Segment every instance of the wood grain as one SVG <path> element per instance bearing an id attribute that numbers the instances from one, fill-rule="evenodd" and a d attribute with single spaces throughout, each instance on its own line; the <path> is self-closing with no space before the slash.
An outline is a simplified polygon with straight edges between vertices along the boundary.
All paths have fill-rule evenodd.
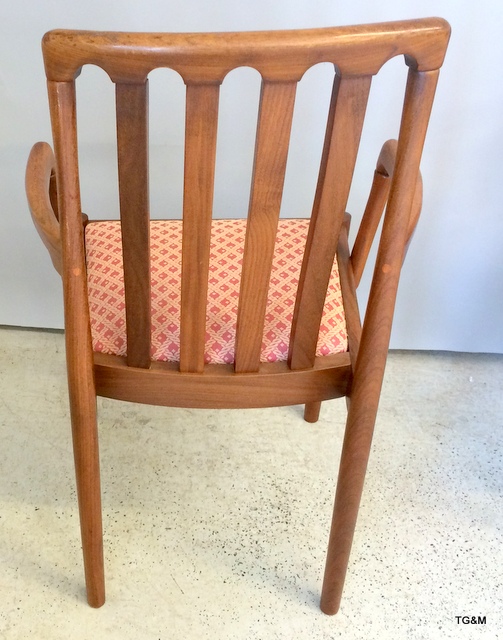
<path id="1" fill-rule="evenodd" d="M 237 373 L 258 371 L 259 367 L 265 314 L 267 304 L 269 284 L 284 182 L 296 90 L 296 83 L 271 83 L 262 83 L 253 174 L 244 252 L 237 322 L 235 357 L 235 369 Z"/>
<path id="2" fill-rule="evenodd" d="M 346 213 L 341 230 L 337 253 L 341 291 L 342 295 L 348 340 L 348 349 L 350 356 L 353 370 L 354 370 L 359 350 L 362 329 L 357 296 L 356 292 L 357 286 L 350 257 L 349 242 L 350 215 Z"/>
<path id="3" fill-rule="evenodd" d="M 278 81 L 298 81 L 310 67 L 321 62 L 332 62 L 345 75 L 364 75 L 377 73 L 384 63 L 395 55 L 406 55 L 410 64 L 419 70 L 435 69 L 441 66 L 450 32 L 450 26 L 440 18 L 425 19 L 364 25 L 302 30 L 229 33 L 188 33 L 168 34 L 97 32 L 62 30 L 48 32 L 42 40 L 46 73 L 49 80 L 68 81 L 75 79 L 83 64 L 94 64 L 103 68 L 115 82 L 143 82 L 151 70 L 160 67 L 169 67 L 177 71 L 187 83 L 222 82 L 226 74 L 233 68 L 247 66 L 257 69 L 264 79 Z"/>
<path id="4" fill-rule="evenodd" d="M 438 77 L 438 71 L 422 72 L 410 70 L 408 79 L 399 137 L 395 167 L 390 193 L 362 334 L 351 391 L 347 423 L 342 453 L 320 606 L 326 614 L 335 614 L 339 608 L 368 461 L 384 372 L 400 271 L 406 244 L 409 219 L 419 168 L 419 163 Z"/>
<path id="5" fill-rule="evenodd" d="M 95 608 L 101 606 L 105 599 L 99 460 L 96 412 L 96 392 L 94 382 L 93 360 L 89 314 L 87 302 L 87 289 L 78 168 L 75 90 L 74 83 L 57 83 L 49 82 L 48 89 L 54 139 L 58 184 L 58 205 L 60 213 L 61 236 L 63 253 L 63 281 L 66 355 L 74 454 L 88 603 Z"/>
<path id="6" fill-rule="evenodd" d="M 292 325 L 289 354 L 289 362 L 292 369 L 304 369 L 312 366 L 315 356 L 319 330 L 326 294 L 348 198 L 361 134 L 371 80 L 370 76 L 342 79 L 337 76 L 334 82 L 326 136 L 316 194 L 300 277 Z"/>
<path id="7" fill-rule="evenodd" d="M 219 93 L 219 85 L 188 85 L 187 89 L 185 147 L 185 165 L 183 217 L 182 270 L 180 346 L 180 372 L 202 372 L 204 365 L 204 358 L 206 327 L 206 312 L 213 198 Z"/>
<path id="8" fill-rule="evenodd" d="M 27 197 L 32 219 L 39 235 L 49 252 L 53 265 L 58 273 L 62 275 L 62 252 L 60 227 L 54 206 L 54 194 L 51 199 L 51 184 L 54 184 L 55 160 L 51 147 L 47 143 L 39 142 L 34 145 L 30 153 L 27 166 L 25 182 Z M 53 187 L 52 194 L 56 193 Z"/>
<path id="9" fill-rule="evenodd" d="M 233 365 L 207 365 L 202 373 L 181 373 L 175 363 L 155 362 L 149 370 L 128 367 L 122 357 L 96 353 L 95 358 L 95 371 L 98 393 L 103 396 L 157 405 L 199 408 L 251 408 L 281 406 L 319 401 L 344 396 L 347 391 L 350 369 L 350 359 L 347 353 L 336 354 L 317 359 L 314 368 L 308 371 L 292 371 L 285 362 L 262 363 L 256 373 L 235 374 Z"/>
<path id="10" fill-rule="evenodd" d="M 388 198 L 391 180 L 394 171 L 397 149 L 397 140 L 388 140 L 384 144 L 379 155 L 370 192 L 365 210 L 351 254 L 351 261 L 356 287 L 359 284 Z M 419 171 L 417 178 L 409 220 L 407 235 L 407 246 L 411 239 L 417 224 L 420 215 L 422 203 L 422 177 Z"/>
<path id="11" fill-rule="evenodd" d="M 148 83 L 140 84 L 116 84 L 116 108 L 120 210 L 122 238 L 127 337 L 127 358 L 130 366 L 149 368 L 150 364 L 151 324 L 150 301 L 151 297 L 150 274 L 148 160 Z"/>

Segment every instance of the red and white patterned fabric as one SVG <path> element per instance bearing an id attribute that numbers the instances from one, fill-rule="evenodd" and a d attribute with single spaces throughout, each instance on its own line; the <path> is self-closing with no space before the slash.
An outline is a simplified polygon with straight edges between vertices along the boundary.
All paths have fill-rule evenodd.
<path id="1" fill-rule="evenodd" d="M 119 221 L 101 221 L 87 224 L 85 232 L 91 324 L 94 351 L 125 356 L 127 347 L 121 237 Z M 234 363 L 234 348 L 240 280 L 246 224 L 246 220 L 213 220 L 212 231 L 207 310 L 205 363 Z M 180 221 L 153 221 L 151 223 L 151 309 L 152 317 L 151 356 L 154 361 L 179 361 L 180 346 L 180 293 L 182 225 Z M 302 219 L 283 220 L 279 222 L 267 304 L 261 356 L 261 362 L 286 361 L 297 287 L 309 221 Z M 335 260 L 327 294 L 317 348 L 317 356 L 347 351 L 347 336 L 337 263 Z"/>

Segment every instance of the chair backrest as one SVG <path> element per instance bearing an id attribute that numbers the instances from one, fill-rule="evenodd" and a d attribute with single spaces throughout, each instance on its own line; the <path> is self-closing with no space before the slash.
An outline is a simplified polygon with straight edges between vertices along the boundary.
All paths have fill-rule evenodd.
<path id="1" fill-rule="evenodd" d="M 324 301 L 351 184 L 372 77 L 393 56 L 404 54 L 409 70 L 396 162 L 377 269 L 389 276 L 381 287 L 393 287 L 400 269 L 421 152 L 438 75 L 449 34 L 448 25 L 439 18 L 365 26 L 277 32 L 201 34 L 157 34 L 67 31 L 51 31 L 42 40 L 49 92 L 57 171 L 59 210 L 63 248 L 63 276 L 67 298 L 85 300 L 85 262 L 77 154 L 75 80 L 84 64 L 95 64 L 104 69 L 116 86 L 116 99 L 120 208 L 123 244 L 128 364 L 137 367 L 150 367 L 149 195 L 148 190 L 148 74 L 158 66 L 177 70 L 186 85 L 185 158 L 181 297 L 180 372 L 202 372 L 204 365 L 205 329 L 219 94 L 219 88 L 227 73 L 238 66 L 257 68 L 262 78 L 254 161 L 238 311 L 235 356 L 235 372 L 258 371 L 269 280 L 285 174 L 297 82 L 310 67 L 321 62 L 334 63 L 332 96 L 320 169 L 294 313 L 289 352 L 289 367 L 302 370 L 313 366 Z M 70 311 L 81 328 L 88 325 L 88 310 Z"/>

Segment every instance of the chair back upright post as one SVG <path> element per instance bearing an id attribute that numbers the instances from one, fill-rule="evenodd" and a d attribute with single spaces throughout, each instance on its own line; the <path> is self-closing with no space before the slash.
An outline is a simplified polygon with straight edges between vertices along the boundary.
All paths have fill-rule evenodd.
<path id="1" fill-rule="evenodd" d="M 438 70 L 418 71 L 414 62 L 409 60 L 410 65 L 398 142 L 396 160 L 390 190 L 361 337 L 348 404 L 349 408 L 340 465 L 320 608 L 327 614 L 335 614 L 339 608 L 368 461 L 386 362 L 399 277 L 410 229 L 410 217 L 419 170 L 419 165 L 438 77 Z"/>
<path id="2" fill-rule="evenodd" d="M 75 85 L 74 80 L 57 82 L 48 80 L 48 89 L 55 150 L 58 193 L 58 205 L 62 251 L 62 273 L 64 300 L 66 357 L 74 456 L 85 572 L 88 601 L 92 606 L 101 606 L 105 598 L 100 478 L 97 423 L 96 394 L 93 366 L 93 356 L 89 309 L 87 297 L 87 282 L 78 167 Z"/>

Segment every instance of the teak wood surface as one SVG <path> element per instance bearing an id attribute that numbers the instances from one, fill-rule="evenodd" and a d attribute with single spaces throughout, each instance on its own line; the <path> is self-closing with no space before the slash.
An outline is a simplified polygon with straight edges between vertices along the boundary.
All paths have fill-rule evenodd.
<path id="1" fill-rule="evenodd" d="M 289 31 L 193 34 L 87 32 L 58 30 L 44 35 L 43 44 L 55 154 L 46 143 L 36 143 L 30 155 L 26 177 L 27 193 L 33 220 L 63 281 L 69 394 L 88 603 L 99 608 L 105 599 L 96 405 L 96 395 L 161 405 L 187 407 L 262 407 L 304 403 L 306 421 L 316 421 L 323 400 L 347 396 L 348 413 L 321 599 L 322 611 L 333 615 L 339 608 L 364 480 L 386 360 L 400 270 L 421 209 L 422 189 L 419 164 L 439 71 L 451 32 L 447 23 L 437 18 L 360 26 Z M 86 63 L 103 67 L 116 87 L 118 163 L 127 327 L 127 357 L 93 353 L 87 290 L 83 215 L 81 211 L 76 125 L 75 80 Z M 206 306 L 220 85 L 229 71 L 242 65 L 258 69 L 262 82 L 240 292 L 234 365 L 206 365 L 204 361 Z M 159 66 L 177 70 L 186 85 L 185 164 L 183 218 L 180 363 L 151 362 L 148 158 L 148 73 Z M 260 351 L 269 282 L 286 167 L 297 83 L 312 65 L 322 62 L 334 64 L 333 85 L 324 145 L 297 295 L 287 362 L 260 363 Z M 404 105 L 398 141 L 386 141 L 379 156 L 368 201 L 352 251 L 348 240 L 350 216 L 345 212 L 373 77 L 390 58 L 403 54 L 408 68 Z M 348 335 L 348 352 L 317 358 L 316 345 L 333 256 L 337 255 Z M 384 210 L 384 219 L 365 318 L 360 320 L 356 291 Z"/>

